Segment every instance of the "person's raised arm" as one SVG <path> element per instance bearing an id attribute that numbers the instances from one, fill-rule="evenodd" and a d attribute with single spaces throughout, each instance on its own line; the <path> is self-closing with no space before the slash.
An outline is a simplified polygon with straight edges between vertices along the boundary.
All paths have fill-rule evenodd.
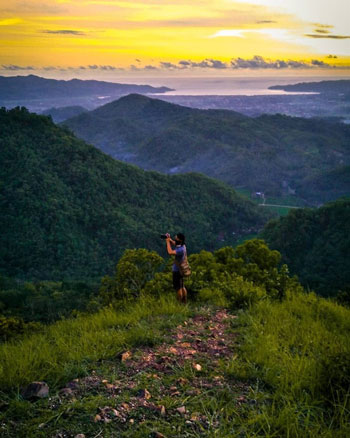
<path id="1" fill-rule="evenodd" d="M 166 245 L 168 254 L 171 255 L 176 255 L 176 251 L 172 249 L 171 245 L 175 245 L 175 243 L 170 237 L 170 235 L 169 235 L 166 240 Z"/>

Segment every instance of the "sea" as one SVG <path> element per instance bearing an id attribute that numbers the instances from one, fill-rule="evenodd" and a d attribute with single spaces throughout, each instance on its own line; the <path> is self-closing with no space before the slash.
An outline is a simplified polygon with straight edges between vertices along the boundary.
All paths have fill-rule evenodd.
<path id="1" fill-rule="evenodd" d="M 350 76 L 342 76 L 334 75 L 332 76 L 274 76 L 269 77 L 265 76 L 259 77 L 185 77 L 145 77 L 141 79 L 133 76 L 132 80 L 126 81 L 125 78 L 116 80 L 115 78 L 113 82 L 141 84 L 145 84 L 153 86 L 165 86 L 174 90 L 161 94 L 170 95 L 191 95 L 195 96 L 214 95 L 244 95 L 248 96 L 259 95 L 300 94 L 310 94 L 308 93 L 292 93 L 281 90 L 269 90 L 269 87 L 275 85 L 283 85 L 294 84 L 302 82 L 317 82 L 325 80 L 329 80 L 350 79 Z"/>

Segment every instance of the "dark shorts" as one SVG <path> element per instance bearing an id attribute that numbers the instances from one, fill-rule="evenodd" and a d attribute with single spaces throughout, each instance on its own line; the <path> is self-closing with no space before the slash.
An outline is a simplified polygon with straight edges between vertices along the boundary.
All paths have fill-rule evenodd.
<path id="1" fill-rule="evenodd" d="M 181 272 L 175 271 L 172 272 L 173 278 L 173 286 L 176 291 L 182 288 L 183 288 L 183 278 L 180 273 Z"/>

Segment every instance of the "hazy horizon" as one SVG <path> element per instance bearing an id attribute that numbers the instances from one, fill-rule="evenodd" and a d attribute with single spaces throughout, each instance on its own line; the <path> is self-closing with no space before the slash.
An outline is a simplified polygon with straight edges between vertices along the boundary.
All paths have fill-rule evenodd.
<path id="1" fill-rule="evenodd" d="M 325 80 L 350 79 L 350 75 L 346 76 L 315 75 L 311 76 L 299 75 L 259 75 L 251 76 L 247 75 L 221 76 L 206 75 L 196 76 L 162 76 L 156 77 L 152 76 L 144 77 L 115 77 L 108 75 L 102 78 L 97 75 L 89 75 L 89 77 L 79 77 L 71 74 L 67 77 L 53 77 L 56 75 L 35 75 L 41 77 L 46 77 L 47 79 L 68 80 L 74 79 L 103 81 L 115 83 L 141 85 L 149 85 L 155 87 L 165 86 L 173 90 L 161 94 L 170 96 L 183 95 L 203 96 L 208 95 L 220 95 L 224 96 L 235 95 L 247 96 L 264 95 L 301 94 L 299 93 L 292 93 L 281 90 L 269 90 L 268 87 L 275 85 L 288 85 L 303 82 L 315 82 Z M 9 75 L 8 77 L 28 76 L 30 75 Z M 158 95 L 155 92 L 154 96 Z"/>

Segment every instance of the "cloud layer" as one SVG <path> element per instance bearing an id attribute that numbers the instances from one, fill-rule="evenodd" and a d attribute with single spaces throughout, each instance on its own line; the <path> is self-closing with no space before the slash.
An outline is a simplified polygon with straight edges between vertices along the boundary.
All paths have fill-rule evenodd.
<path id="1" fill-rule="evenodd" d="M 126 67 L 98 64 L 91 64 L 87 65 L 63 67 L 59 66 L 44 66 L 36 68 L 32 66 L 24 66 L 9 64 L 4 64 L 0 66 L 0 71 L 31 71 L 35 70 L 40 71 L 70 71 L 74 72 L 85 71 L 135 71 L 156 71 L 193 70 L 262 70 L 270 69 L 275 70 L 294 70 L 323 68 L 324 69 L 339 69 L 350 68 L 350 64 L 338 66 L 329 63 L 319 59 L 311 59 L 310 61 L 296 60 L 268 59 L 258 55 L 249 58 L 244 58 L 240 57 L 234 58 L 227 62 L 216 59 L 205 59 L 201 61 L 181 60 L 175 63 L 173 62 L 163 61 L 157 64 L 150 64 L 142 65 L 141 60 L 137 59 L 137 66 L 133 64 Z M 337 59 L 336 55 L 328 55 L 326 59 Z"/>
<path id="2" fill-rule="evenodd" d="M 306 37 L 315 38 L 320 38 L 337 39 L 341 39 L 339 40 L 346 39 L 350 39 L 350 35 L 341 35 L 327 34 L 323 34 L 323 32 L 317 31 L 321 33 L 313 34 L 305 34 Z"/>
<path id="3" fill-rule="evenodd" d="M 86 33 L 81 31 L 71 30 L 64 29 L 62 30 L 44 30 L 40 31 L 43 33 L 52 34 L 71 35 L 86 35 Z"/>

